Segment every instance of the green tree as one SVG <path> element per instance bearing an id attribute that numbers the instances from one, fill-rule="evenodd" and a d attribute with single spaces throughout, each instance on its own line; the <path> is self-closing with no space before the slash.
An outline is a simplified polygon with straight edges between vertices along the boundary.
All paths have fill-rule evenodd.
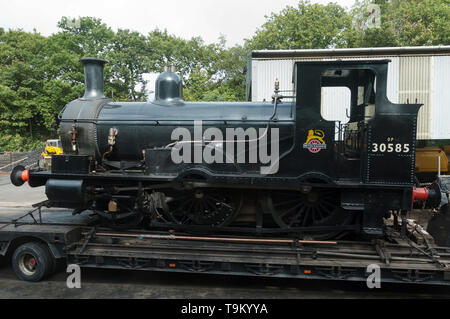
<path id="1" fill-rule="evenodd" d="M 165 30 L 156 29 L 149 33 L 147 37 L 149 47 L 154 48 L 154 55 L 156 58 L 151 68 L 156 71 L 162 71 L 165 66 L 173 65 L 180 74 L 185 78 L 198 67 L 202 68 L 206 68 L 208 73 L 215 74 L 214 61 L 218 52 L 222 49 L 221 44 L 214 44 L 206 45 L 200 37 L 194 37 L 188 40 L 183 39 L 174 35 L 171 35 Z"/>
<path id="2" fill-rule="evenodd" d="M 56 37 L 62 38 L 63 48 L 80 56 L 89 56 L 106 57 L 111 49 L 111 44 L 114 37 L 114 31 L 99 19 L 92 17 L 80 17 L 77 19 L 70 19 L 63 16 L 57 25 L 60 30 L 55 36 Z"/>
<path id="3" fill-rule="evenodd" d="M 254 36 L 246 41 L 247 46 L 252 50 L 265 49 L 311 49 L 337 47 L 342 47 L 346 46 L 345 40 L 342 38 L 341 34 L 352 27 L 352 19 L 348 12 L 340 6 L 334 3 L 330 3 L 326 5 L 316 4 L 312 4 L 308 1 L 300 1 L 296 7 L 288 6 L 279 13 L 273 13 L 269 16 L 266 16 L 266 21 L 256 32 Z"/>
<path id="4" fill-rule="evenodd" d="M 115 35 L 110 45 L 111 49 L 107 55 L 109 62 L 107 76 L 106 94 L 110 96 L 114 95 L 114 98 L 118 100 L 130 100 L 132 101 L 145 100 L 146 82 L 142 75 L 154 71 L 151 67 L 155 59 L 155 49 L 149 46 L 146 37 L 137 32 L 128 30 L 119 29 Z M 138 83 L 142 87 L 137 91 Z"/>
<path id="5" fill-rule="evenodd" d="M 248 53 L 248 49 L 243 46 L 237 45 L 227 49 L 225 47 L 225 39 L 222 40 L 223 46 L 220 54 L 215 61 L 217 72 L 217 86 L 218 92 L 221 92 L 217 99 L 217 100 L 232 101 L 245 101 L 246 66 Z"/>
<path id="6" fill-rule="evenodd" d="M 404 46 L 445 45 L 450 44 L 450 0 L 392 0 L 390 1 L 382 0 L 364 1 L 357 1 L 353 7 L 351 13 L 356 17 L 354 21 L 355 27 L 353 31 L 345 34 L 347 41 L 351 42 L 354 47 Z M 371 13 L 372 4 L 377 5 L 380 9 L 381 26 L 369 28 L 364 28 L 362 21 L 366 20 Z"/>
<path id="7" fill-rule="evenodd" d="M 243 100 L 245 96 L 245 67 L 247 51 L 239 46 L 228 49 L 226 47 L 226 41 L 224 37 L 219 38 L 218 43 L 205 44 L 201 38 L 195 37 L 187 40 L 170 34 L 165 30 L 163 31 L 156 29 L 148 34 L 148 48 L 154 48 L 152 54 L 155 58 L 150 61 L 151 64 L 149 69 L 155 72 L 161 72 L 164 66 L 174 65 L 177 71 L 182 76 L 184 84 L 184 99 L 187 101 L 208 101 Z"/>
<path id="8" fill-rule="evenodd" d="M 16 144 L 24 148 L 33 143 L 33 138 L 37 138 L 43 132 L 41 128 L 45 121 L 46 106 L 42 105 L 43 87 L 45 75 L 42 69 L 44 59 L 42 52 L 46 44 L 46 38 L 35 32 L 29 33 L 19 30 L 9 30 L 0 34 L 0 148 L 14 140 Z"/>

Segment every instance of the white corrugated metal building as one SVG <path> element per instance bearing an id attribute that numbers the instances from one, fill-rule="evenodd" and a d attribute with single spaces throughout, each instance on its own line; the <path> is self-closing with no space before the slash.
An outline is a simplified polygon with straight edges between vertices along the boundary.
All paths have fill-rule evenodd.
<path id="1" fill-rule="evenodd" d="M 419 113 L 417 138 L 421 140 L 445 140 L 450 139 L 450 46 L 435 46 L 429 47 L 364 48 L 346 49 L 296 50 L 273 50 L 253 51 L 249 56 L 247 78 L 247 101 L 270 101 L 273 93 L 275 79 L 280 80 L 280 90 L 287 91 L 293 91 L 293 69 L 295 61 L 339 59 L 390 59 L 388 78 L 387 97 L 394 103 L 413 103 L 417 102 L 424 104 Z M 346 123 L 345 109 L 339 106 L 349 104 L 349 93 L 341 88 L 329 88 L 322 92 L 322 116 L 329 120 L 339 120 Z"/>

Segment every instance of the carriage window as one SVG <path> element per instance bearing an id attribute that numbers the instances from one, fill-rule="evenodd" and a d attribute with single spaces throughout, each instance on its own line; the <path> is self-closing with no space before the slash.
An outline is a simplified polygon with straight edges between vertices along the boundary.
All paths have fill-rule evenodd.
<path id="1" fill-rule="evenodd" d="M 321 114 L 324 119 L 328 121 L 339 121 L 342 123 L 346 123 L 349 121 L 349 117 L 351 105 L 351 90 L 347 87 L 337 87 L 328 86 L 322 87 L 321 94 Z"/>

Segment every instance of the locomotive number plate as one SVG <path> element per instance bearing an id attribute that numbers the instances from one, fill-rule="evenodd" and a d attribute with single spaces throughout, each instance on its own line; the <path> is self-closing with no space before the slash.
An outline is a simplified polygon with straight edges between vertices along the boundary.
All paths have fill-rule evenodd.
<path id="1" fill-rule="evenodd" d="M 377 153 L 379 152 L 384 153 L 409 153 L 410 151 L 410 144 L 408 143 L 403 144 L 399 143 L 372 143 L 371 153 Z"/>

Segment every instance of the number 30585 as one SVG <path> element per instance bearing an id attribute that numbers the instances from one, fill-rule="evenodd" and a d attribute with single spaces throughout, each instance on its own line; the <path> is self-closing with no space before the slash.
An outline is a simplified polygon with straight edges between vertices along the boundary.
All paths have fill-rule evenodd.
<path id="1" fill-rule="evenodd" d="M 383 152 L 394 153 L 392 152 L 399 153 L 408 153 L 410 150 L 410 144 L 405 144 L 395 143 L 397 144 L 391 143 L 372 143 L 372 148 L 371 152 L 376 153 L 374 152 L 378 152 L 385 153 Z"/>

